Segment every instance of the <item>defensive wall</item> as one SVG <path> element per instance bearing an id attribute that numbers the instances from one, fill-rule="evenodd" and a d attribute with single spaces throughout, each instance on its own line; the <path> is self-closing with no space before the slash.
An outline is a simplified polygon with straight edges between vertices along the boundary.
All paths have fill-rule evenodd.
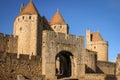
<path id="1" fill-rule="evenodd" d="M 2 33 L 0 33 L 0 52 L 4 52 L 13 53 L 17 53 L 17 49 L 18 41 L 17 42 L 18 38 L 16 35 L 15 37 L 12 35 L 5 34 L 5 35 Z"/>
<path id="2" fill-rule="evenodd" d="M 31 59 L 29 59 L 29 55 L 20 54 L 19 58 L 17 58 L 17 54 L 13 53 L 6 53 L 0 52 L 0 80 L 17 80 L 17 76 L 19 75 L 23 75 L 25 79 L 35 80 L 31 78 L 39 77 L 43 76 L 41 74 L 42 71 L 41 66 L 41 60 L 40 56 L 31 56 Z"/>
<path id="3" fill-rule="evenodd" d="M 88 73 L 96 73 L 96 68 L 97 56 L 97 52 L 86 49 L 86 51 L 84 55 L 84 60 L 86 67 L 85 71 L 86 70 L 85 72 Z"/>
<path id="4" fill-rule="evenodd" d="M 82 36 L 76 36 L 71 34 L 57 33 L 56 33 L 53 31 L 44 30 L 43 33 L 43 35 L 42 40 L 43 38 L 42 44 L 43 48 L 46 46 L 50 47 L 51 45 L 51 48 L 55 46 L 53 45 L 57 46 L 58 45 L 59 47 L 60 44 L 65 47 L 73 47 L 71 46 L 81 49 L 85 48 L 84 47 L 84 37 Z M 64 48 L 60 48 L 58 49 L 62 49 Z"/>
<path id="5" fill-rule="evenodd" d="M 116 63 L 110 62 L 101 61 L 97 61 L 97 73 L 102 73 L 110 75 L 115 75 L 116 69 Z"/>
<path id="6" fill-rule="evenodd" d="M 118 79 L 117 79 L 115 75 L 111 75 L 101 74 L 85 74 L 85 78 L 82 80 L 120 80 Z"/>

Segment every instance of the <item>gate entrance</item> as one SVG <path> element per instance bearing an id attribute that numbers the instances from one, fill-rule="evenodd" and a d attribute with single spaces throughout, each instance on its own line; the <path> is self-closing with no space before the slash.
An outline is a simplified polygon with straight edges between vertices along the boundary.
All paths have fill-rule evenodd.
<path id="1" fill-rule="evenodd" d="M 70 52 L 64 51 L 62 51 L 56 55 L 56 75 L 59 80 L 59 78 L 70 77 L 72 73 L 72 68 L 71 59 L 73 56 Z"/>

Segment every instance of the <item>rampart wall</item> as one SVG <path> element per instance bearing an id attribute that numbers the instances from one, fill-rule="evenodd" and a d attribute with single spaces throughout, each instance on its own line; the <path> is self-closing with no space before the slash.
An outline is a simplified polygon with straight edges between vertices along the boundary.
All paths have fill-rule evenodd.
<path id="1" fill-rule="evenodd" d="M 26 79 L 30 79 L 31 80 L 33 76 L 34 78 L 35 76 L 37 77 L 41 76 L 41 60 L 40 56 L 32 56 L 30 60 L 29 58 L 29 55 L 26 55 L 20 54 L 20 56 L 21 57 L 17 58 L 17 54 L 13 53 L 2 53 L 1 51 L 0 56 L 0 80 L 17 80 L 17 76 L 19 75 L 23 75 Z"/>
<path id="2" fill-rule="evenodd" d="M 84 80 L 116 80 L 118 79 L 114 76 L 116 75 L 112 75 L 100 74 L 87 74 L 86 73 L 85 78 Z"/>
<path id="3" fill-rule="evenodd" d="M 115 75 L 116 68 L 116 64 L 112 62 L 99 61 L 97 61 L 97 68 L 98 74 L 100 70 L 101 72 L 101 73 L 113 75 Z"/>
<path id="4" fill-rule="evenodd" d="M 88 50 L 86 48 L 86 53 L 84 55 L 84 61 L 86 65 L 86 73 L 96 73 L 96 68 L 97 56 L 97 52 Z"/>
<path id="5" fill-rule="evenodd" d="M 119 53 L 116 59 L 116 74 L 120 79 L 120 55 Z"/>
<path id="6" fill-rule="evenodd" d="M 18 37 L 16 36 L 15 38 L 13 35 L 9 35 L 5 34 L 5 35 L 1 33 L 0 34 L 0 52 L 4 52 L 13 53 L 17 53 L 17 49 L 18 41 Z"/>

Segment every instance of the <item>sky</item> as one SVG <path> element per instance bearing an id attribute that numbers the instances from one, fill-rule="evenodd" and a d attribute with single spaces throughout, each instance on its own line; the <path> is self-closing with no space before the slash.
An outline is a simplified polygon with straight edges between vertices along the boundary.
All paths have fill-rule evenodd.
<path id="1" fill-rule="evenodd" d="M 119 35 L 120 29 L 120 0 L 33 0 L 33 2 L 38 10 L 40 15 L 43 16 L 45 16 L 50 22 L 50 20 L 58 9 L 62 15 L 65 21 L 69 26 L 70 34 L 73 34 L 79 36 L 85 36 L 86 34 L 86 30 L 90 30 L 93 32 L 100 32 L 104 40 L 108 41 L 109 43 L 109 61 L 115 61 L 118 54 L 119 53 L 120 53 L 120 33 Z M 0 0 L 0 32 L 6 34 L 13 34 L 13 25 L 15 18 L 19 15 L 20 11 L 20 7 L 22 2 L 26 5 L 31 0 Z"/>

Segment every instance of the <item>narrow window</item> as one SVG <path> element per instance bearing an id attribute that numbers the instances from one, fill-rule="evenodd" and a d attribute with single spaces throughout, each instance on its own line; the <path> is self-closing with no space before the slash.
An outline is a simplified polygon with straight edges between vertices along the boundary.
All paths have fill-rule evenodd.
<path id="1" fill-rule="evenodd" d="M 62 26 L 59 27 L 62 28 Z"/>
<path id="2" fill-rule="evenodd" d="M 9 42 L 9 39 L 6 41 Z"/>
<path id="3" fill-rule="evenodd" d="M 94 49 L 96 49 L 96 46 L 94 46 Z"/>
<path id="4" fill-rule="evenodd" d="M 90 41 L 92 41 L 93 36 L 94 35 L 90 34 Z"/>
<path id="5" fill-rule="evenodd" d="M 29 16 L 30 21 L 31 20 L 31 16 Z"/>
<path id="6" fill-rule="evenodd" d="M 54 26 L 54 30 L 56 27 L 57 26 Z"/>
<path id="7" fill-rule="evenodd" d="M 22 29 L 22 27 L 20 27 L 20 32 Z"/>
<path id="8" fill-rule="evenodd" d="M 24 21 L 24 16 L 22 18 Z"/>
<path id="9" fill-rule="evenodd" d="M 19 17 L 18 20 L 19 22 Z"/>

